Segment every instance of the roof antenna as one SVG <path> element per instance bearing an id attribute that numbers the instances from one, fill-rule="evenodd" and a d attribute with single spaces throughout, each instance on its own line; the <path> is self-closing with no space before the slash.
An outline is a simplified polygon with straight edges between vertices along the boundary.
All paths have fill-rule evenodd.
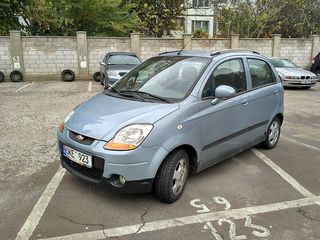
<path id="1" fill-rule="evenodd" d="M 184 49 L 189 43 L 191 41 L 191 37 L 189 40 L 182 48 L 177 54 L 177 56 L 182 54 L 181 53 Z"/>

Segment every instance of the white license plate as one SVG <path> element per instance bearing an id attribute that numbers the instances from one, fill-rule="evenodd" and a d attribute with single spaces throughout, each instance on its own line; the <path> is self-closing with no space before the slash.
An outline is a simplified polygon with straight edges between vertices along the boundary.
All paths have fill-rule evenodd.
<path id="1" fill-rule="evenodd" d="M 78 151 L 71 148 L 65 145 L 62 145 L 63 149 L 62 154 L 71 160 L 83 166 L 87 166 L 86 167 L 92 168 L 92 158 L 91 156 Z"/>

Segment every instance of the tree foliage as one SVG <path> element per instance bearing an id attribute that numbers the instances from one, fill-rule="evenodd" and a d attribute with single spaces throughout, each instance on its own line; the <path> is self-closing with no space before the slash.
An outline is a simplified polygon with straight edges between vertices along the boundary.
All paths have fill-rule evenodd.
<path id="1" fill-rule="evenodd" d="M 223 35 L 227 36 L 231 33 L 235 33 L 240 34 L 240 37 L 247 37 L 251 38 L 260 37 L 271 37 L 272 34 L 277 33 L 281 34 L 284 37 L 309 37 L 310 35 L 319 33 L 320 7 L 319 9 L 320 1 L 318 0 L 287 0 L 283 1 L 273 0 L 258 0 L 254 1 L 236 1 L 220 7 L 217 19 Z"/>
<path id="2" fill-rule="evenodd" d="M 175 29 L 177 24 L 175 19 L 182 14 L 184 8 L 183 4 L 185 0 L 135 0 L 134 3 L 136 3 L 136 11 L 142 23 L 140 29 L 140 31 L 144 33 L 144 35 L 149 35 L 157 37 L 161 37 L 165 35 L 165 34 L 169 35 L 171 29 Z"/>
<path id="3" fill-rule="evenodd" d="M 8 35 L 10 30 L 20 29 L 19 19 L 18 21 L 19 16 L 18 12 L 22 10 L 20 8 L 21 4 L 21 0 L 1 0 L 0 3 L 0 35 Z"/>

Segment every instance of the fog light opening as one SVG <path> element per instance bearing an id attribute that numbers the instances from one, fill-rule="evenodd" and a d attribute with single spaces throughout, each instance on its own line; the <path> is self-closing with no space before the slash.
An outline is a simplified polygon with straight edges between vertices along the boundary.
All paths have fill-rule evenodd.
<path id="1" fill-rule="evenodd" d="M 120 183 L 124 185 L 126 181 L 124 177 L 120 175 L 119 178 Z"/>

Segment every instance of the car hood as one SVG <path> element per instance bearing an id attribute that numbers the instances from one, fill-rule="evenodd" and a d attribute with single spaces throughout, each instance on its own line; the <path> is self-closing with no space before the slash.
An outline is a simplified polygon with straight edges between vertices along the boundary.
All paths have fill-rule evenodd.
<path id="1" fill-rule="evenodd" d="M 300 68 L 277 68 L 275 69 L 279 72 L 278 73 L 284 76 L 314 76 L 316 75 L 311 72 Z"/>
<path id="2" fill-rule="evenodd" d="M 114 65 L 108 65 L 108 70 L 112 70 L 118 72 L 127 72 L 134 68 L 134 67 L 138 65 L 124 65 L 116 64 Z"/>
<path id="3" fill-rule="evenodd" d="M 130 124 L 139 123 L 148 123 L 153 124 L 160 119 L 171 113 L 179 108 L 179 104 L 171 104 L 155 103 L 135 101 L 109 96 L 101 93 L 86 101 L 79 106 L 66 124 L 67 128 L 75 132 L 95 139 L 107 141 L 113 138 L 117 131 Z"/>

